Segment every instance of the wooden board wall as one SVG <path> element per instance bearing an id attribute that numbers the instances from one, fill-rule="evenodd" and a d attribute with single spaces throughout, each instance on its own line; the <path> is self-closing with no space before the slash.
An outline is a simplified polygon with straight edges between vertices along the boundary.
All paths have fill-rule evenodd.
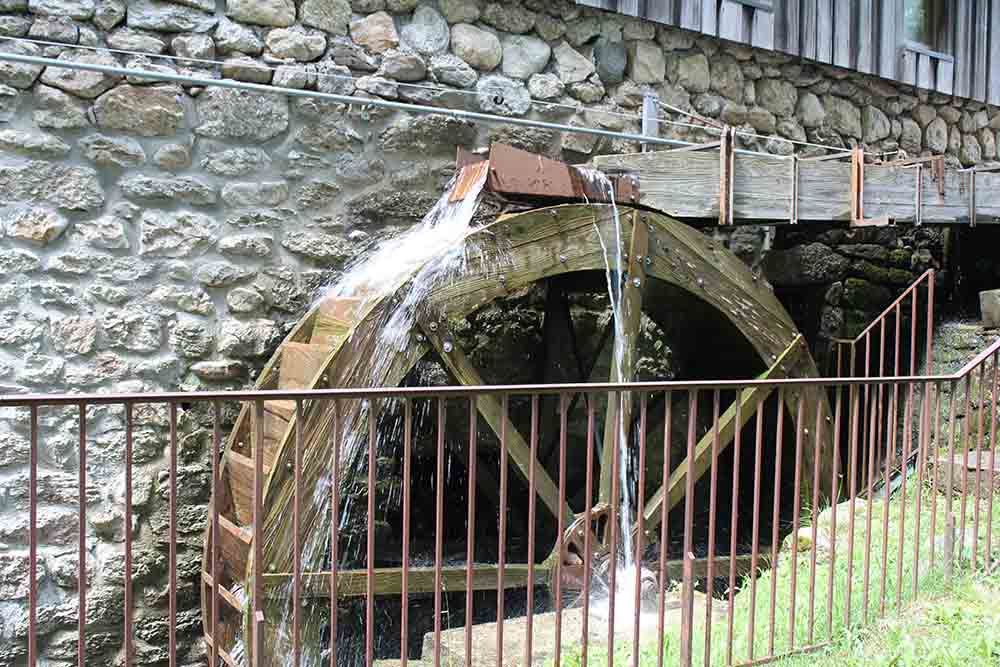
<path id="1" fill-rule="evenodd" d="M 802 58 L 875 75 L 918 87 L 1000 105 L 1000 0 L 947 0 L 940 43 L 931 48 L 906 42 L 903 31 L 903 0 L 576 0 L 578 4 L 638 17 L 761 48 L 778 50 Z"/>

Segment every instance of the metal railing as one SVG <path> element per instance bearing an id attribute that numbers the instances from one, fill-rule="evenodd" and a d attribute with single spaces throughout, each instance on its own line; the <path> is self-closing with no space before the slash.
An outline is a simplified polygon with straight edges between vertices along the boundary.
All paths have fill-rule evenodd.
<path id="1" fill-rule="evenodd" d="M 245 609 L 253 637 L 243 658 L 231 654 L 221 628 L 226 603 L 219 540 L 211 545 L 206 630 L 212 664 L 304 664 L 309 653 L 336 667 L 398 656 L 403 667 L 414 658 L 413 628 L 428 629 L 423 665 L 472 664 L 476 651 L 504 666 L 504 651 L 523 651 L 524 664 L 605 661 L 609 664 L 756 664 L 830 644 L 841 630 L 887 612 L 887 602 L 899 609 L 930 573 L 956 563 L 954 527 L 973 567 L 992 565 L 999 339 L 954 375 L 817 379 L 178 393 L 0 396 L 0 409 L 26 409 L 29 440 L 27 665 L 38 664 L 39 632 L 39 462 L 46 412 L 68 406 L 78 410 L 78 665 L 88 662 L 88 464 L 88 412 L 98 406 L 122 406 L 125 426 L 123 665 L 136 662 L 132 493 L 135 421 L 137 406 L 167 405 L 168 574 L 166 619 L 170 667 L 178 661 L 178 453 L 180 409 L 207 408 L 212 429 L 211 480 L 215 499 L 221 495 L 224 406 L 249 403 L 258 417 L 256 442 L 263 442 L 262 419 L 267 401 L 294 401 L 297 430 L 289 465 L 295 482 L 291 514 L 283 518 L 293 532 L 293 572 L 275 576 L 265 562 L 264 525 L 267 497 L 264 447 L 254 446 L 250 525 L 242 529 L 253 546 Z M 318 495 L 304 486 L 303 437 L 309 405 L 333 416 L 325 549 L 319 562 L 303 563 L 303 505 Z M 625 398 L 635 407 L 627 448 L 612 456 L 614 486 L 605 506 L 594 501 L 599 402 Z M 380 437 L 376 418 L 368 418 L 357 459 L 343 468 L 344 415 L 357 406 L 396 414 L 403 427 Z M 391 443 L 402 460 L 399 520 L 379 517 L 380 449 Z M 538 461 L 544 431 L 541 397 L 559 396 L 555 429 L 559 456 L 549 469 Z M 328 619 L 306 639 L 305 597 L 320 594 L 330 597 Z M 491 435 L 479 422 L 487 398 L 502 406 L 499 432 Z M 344 548 L 348 512 L 362 518 L 361 549 Z M 287 585 L 288 627 L 271 602 L 277 576 Z M 635 499 L 635 523 L 620 527 L 622 483 Z M 628 542 L 640 567 L 624 588 L 621 550 Z M 376 522 L 396 522 L 402 540 L 377 545 Z M 538 511 L 542 478 L 556 484 L 559 504 Z M 528 460 L 514 452 L 518 416 L 527 426 Z M 445 557 L 445 541 L 459 535 L 465 559 Z M 461 622 L 462 642 L 444 636 L 453 613 Z M 464 459 L 468 474 L 459 482 L 448 482 L 452 464 Z M 215 502 L 207 518 L 216 536 L 225 520 Z M 363 627 L 342 606 L 352 599 L 363 605 Z M 488 504 L 480 482 L 494 473 L 498 485 Z M 414 494 L 413 479 L 421 465 L 430 484 Z M 357 492 L 349 504 L 340 497 L 350 474 Z M 399 550 L 399 568 L 381 567 L 389 550 Z M 632 606 L 627 621 L 616 620 L 615 604 Z M 412 605 L 431 598 L 416 625 Z M 454 436 L 454 409 L 469 416 Z M 804 539 L 802 516 L 808 508 L 813 516 Z M 399 632 L 383 627 L 389 617 L 398 620 Z M 413 521 L 434 529 L 416 536 Z M 987 456 L 988 480 L 979 472 Z M 450 500 L 464 485 L 466 497 Z M 661 475 L 660 489 L 649 478 Z"/>
<path id="2" fill-rule="evenodd" d="M 929 370 L 932 359 L 933 344 L 935 271 L 932 267 L 922 274 L 853 339 L 834 338 L 830 341 L 834 350 L 831 356 L 832 375 L 836 377 L 849 376 L 873 377 L 898 376 L 902 373 L 917 375 L 918 341 L 921 337 L 925 346 L 925 359 Z M 904 321 L 909 320 L 909 335 L 905 338 Z M 873 339 L 877 339 L 878 349 L 873 348 Z"/>

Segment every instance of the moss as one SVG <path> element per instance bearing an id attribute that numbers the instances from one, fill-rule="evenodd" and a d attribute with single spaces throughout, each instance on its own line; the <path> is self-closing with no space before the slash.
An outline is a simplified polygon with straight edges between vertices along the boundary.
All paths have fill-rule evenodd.
<path id="1" fill-rule="evenodd" d="M 844 280 L 843 304 L 849 309 L 873 312 L 877 312 L 886 306 L 892 299 L 892 293 L 888 288 L 860 278 L 851 277 Z"/>

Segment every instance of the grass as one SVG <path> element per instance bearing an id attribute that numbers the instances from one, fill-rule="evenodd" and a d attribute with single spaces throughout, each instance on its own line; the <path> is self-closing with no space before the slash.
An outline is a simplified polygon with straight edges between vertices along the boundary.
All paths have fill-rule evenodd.
<path id="1" fill-rule="evenodd" d="M 790 552 L 782 551 L 777 568 L 760 573 L 756 582 L 756 602 L 751 609 L 750 578 L 744 579 L 734 597 L 733 664 L 749 661 L 752 626 L 753 659 L 782 654 L 811 645 L 830 644 L 825 653 L 842 656 L 823 664 L 817 654 L 775 662 L 779 665 L 847 664 L 924 665 L 931 664 L 1000 665 L 1000 658 L 977 662 L 970 655 L 989 656 L 1000 644 L 1000 602 L 989 597 L 1000 589 L 1000 577 L 978 578 L 970 572 L 975 500 L 966 499 L 966 544 L 956 543 L 955 576 L 950 581 L 943 570 L 947 499 L 927 488 L 916 494 L 911 483 L 905 502 L 899 490 L 885 503 L 884 495 L 856 504 L 853 559 L 848 558 L 849 503 L 842 504 L 837 514 L 836 545 L 833 572 L 832 616 L 827 615 L 831 565 L 829 557 L 818 557 L 813 605 L 814 627 L 810 638 L 810 551 L 800 551 L 794 569 Z M 883 598 L 885 618 L 898 618 L 901 610 L 908 610 L 904 618 L 908 621 L 916 600 L 939 600 L 941 604 L 923 624 L 936 629 L 918 636 L 936 654 L 953 656 L 936 663 L 905 661 L 921 659 L 920 642 L 912 642 L 916 631 L 907 622 L 882 620 Z M 728 616 L 714 616 L 708 648 L 713 665 L 726 665 L 728 648 Z M 680 664 L 680 624 L 668 627 L 664 639 L 664 665 Z M 692 652 L 693 664 L 702 665 L 706 648 L 704 614 L 696 609 Z M 657 667 L 658 649 L 655 637 L 641 637 L 639 648 L 640 667 Z M 860 654 L 857 663 L 842 662 L 853 651 L 864 651 L 867 642 L 875 642 L 889 657 L 889 662 L 871 662 Z M 986 547 L 986 520 L 989 501 L 980 501 L 978 556 L 981 569 Z M 994 556 L 1000 556 L 1000 496 L 994 496 L 992 513 Z M 616 642 L 614 663 L 621 667 L 632 665 L 632 642 Z M 865 541 L 869 515 L 872 519 L 867 606 L 865 596 Z M 607 647 L 588 646 L 588 665 L 607 665 Z M 580 667 L 583 652 L 579 647 L 564 654 L 563 665 Z M 981 601 L 980 607 L 963 608 L 960 597 L 949 597 L 953 589 Z M 772 652 L 770 610 L 772 582 L 774 587 L 775 614 Z M 818 529 L 828 528 L 831 511 L 818 514 Z M 918 595 L 913 597 L 913 570 L 919 562 Z M 935 536 L 930 536 L 932 502 L 936 500 Z M 958 524 L 962 502 L 955 498 L 952 512 Z M 916 514 L 920 508 L 920 540 L 917 552 Z M 935 542 L 935 568 L 930 567 L 931 542 Z M 791 591 L 794 578 L 797 590 L 793 607 Z M 983 625 L 988 625 L 992 635 L 983 637 Z M 886 508 L 888 516 L 888 531 L 883 530 Z M 900 530 L 900 515 L 905 512 L 905 525 Z M 974 635 L 965 640 L 954 633 Z M 953 629 L 937 631 L 938 624 Z M 967 581 L 965 588 L 952 586 Z M 897 605 L 897 582 L 901 583 Z"/>

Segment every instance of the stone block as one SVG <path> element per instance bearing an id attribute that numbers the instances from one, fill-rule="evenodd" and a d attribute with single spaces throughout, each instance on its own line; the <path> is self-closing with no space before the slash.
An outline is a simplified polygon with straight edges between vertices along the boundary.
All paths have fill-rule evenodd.
<path id="1" fill-rule="evenodd" d="M 993 328 L 1000 328 L 1000 289 L 994 289 L 980 292 L 980 304 L 983 324 L 988 327 Z"/>

